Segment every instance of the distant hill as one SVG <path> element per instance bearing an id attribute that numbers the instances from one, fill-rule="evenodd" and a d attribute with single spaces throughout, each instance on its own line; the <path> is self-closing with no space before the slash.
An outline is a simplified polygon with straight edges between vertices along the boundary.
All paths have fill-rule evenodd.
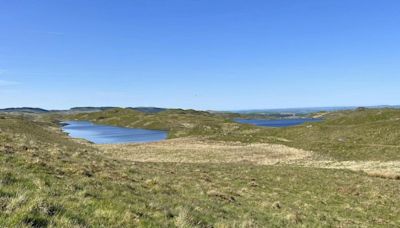
<path id="1" fill-rule="evenodd" d="M 20 107 L 18 108 L 10 108 L 0 109 L 0 112 L 15 113 L 38 113 L 36 114 L 44 113 L 48 113 L 49 111 L 44 109 L 38 108 L 24 107 Z"/>
<path id="2" fill-rule="evenodd" d="M 120 108 L 118 107 L 75 107 L 66 111 L 75 112 L 95 112 L 104 111 Z M 126 109 L 134 110 L 137 111 L 145 113 L 156 113 L 161 112 L 166 110 L 168 109 L 153 107 L 127 107 Z"/>
<path id="3" fill-rule="evenodd" d="M 134 110 L 146 113 L 157 113 L 168 110 L 164 108 L 150 107 L 133 107 L 135 108 L 129 107 L 131 108 L 126 108 L 129 109 Z"/>
<path id="4" fill-rule="evenodd" d="M 11 108 L 0 109 L 0 112 L 13 113 L 30 113 L 34 114 L 53 113 L 65 113 L 69 114 L 76 113 L 83 113 L 98 112 L 105 111 L 118 108 L 118 107 L 107 106 L 105 107 L 92 107 L 88 106 L 86 107 L 74 107 L 70 109 L 66 110 L 48 110 L 40 108 L 25 107 Z M 168 110 L 168 109 L 163 108 L 151 107 L 129 107 L 125 109 L 128 109 L 138 111 L 144 113 L 157 113 Z"/>
<path id="5" fill-rule="evenodd" d="M 250 117 L 286 118 L 296 116 L 303 116 L 311 113 L 324 112 L 342 111 L 349 110 L 355 110 L 359 107 L 355 106 L 351 106 L 347 107 L 326 107 L 304 108 L 271 109 L 259 109 L 247 110 L 225 111 L 207 111 L 208 113 L 223 114 L 230 116 L 232 114 L 247 115 L 245 116 Z M 99 107 L 93 107 L 87 106 L 85 107 L 74 107 L 70 109 L 64 110 L 48 110 L 40 108 L 26 107 L 16 107 L 10 108 L 0 109 L 0 113 L 29 113 L 33 114 L 56 113 L 65 113 L 69 114 L 76 113 L 83 113 L 98 112 L 105 111 L 118 108 L 118 107 L 109 106 Z M 190 112 L 190 110 L 175 109 L 171 109 L 154 107 L 127 107 L 126 109 L 138 111 L 144 113 L 159 113 L 164 111 L 173 110 L 177 111 Z M 400 109 L 400 106 L 379 105 L 381 106 L 365 106 L 365 108 L 372 109 L 370 108 L 376 109 L 389 108 Z"/>
<path id="6" fill-rule="evenodd" d="M 118 107 L 74 107 L 68 110 L 64 110 L 66 111 L 79 112 L 95 112 L 108 110 L 113 109 Z"/>
<path id="7" fill-rule="evenodd" d="M 356 110 L 359 106 L 342 106 L 337 107 L 316 107 L 294 108 L 272 109 L 259 109 L 247 110 L 243 110 L 231 111 L 235 113 L 246 114 L 267 114 L 276 113 L 285 114 L 283 113 L 290 114 L 307 114 L 319 112 L 328 112 L 339 111 L 352 110 Z M 396 108 L 394 109 L 400 108 L 400 106 L 382 105 L 378 106 L 365 106 L 363 107 L 373 109 L 390 108 Z"/>

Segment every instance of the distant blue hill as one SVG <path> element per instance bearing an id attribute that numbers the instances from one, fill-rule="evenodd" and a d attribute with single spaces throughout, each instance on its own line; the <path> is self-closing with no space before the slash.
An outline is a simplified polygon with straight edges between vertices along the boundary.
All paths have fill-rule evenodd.
<path id="1" fill-rule="evenodd" d="M 92 112 L 103 111 L 113 109 L 118 107 L 106 106 L 108 107 L 74 107 L 68 110 L 52 110 L 56 112 L 59 111 L 63 111 L 80 112 Z"/>
<path id="2" fill-rule="evenodd" d="M 166 110 L 168 110 L 164 108 L 150 107 L 136 107 L 132 108 L 128 108 L 126 109 L 130 109 L 146 113 L 158 113 Z"/>
<path id="3" fill-rule="evenodd" d="M 348 106 L 344 107 L 326 107 L 294 108 L 272 109 L 251 109 L 247 110 L 225 111 L 229 113 L 250 114 L 269 114 L 267 115 L 276 114 L 306 114 L 325 111 L 329 112 L 333 111 L 350 110 L 354 110 L 358 108 L 357 106 Z M 108 106 L 104 107 L 74 107 L 70 109 L 66 110 L 48 110 L 40 108 L 24 107 L 10 108 L 0 109 L 0 113 L 30 113 L 34 114 L 53 113 L 64 113 L 95 112 L 108 110 L 113 109 L 119 107 Z M 128 109 L 134 110 L 146 113 L 158 113 L 163 111 L 170 110 L 165 108 L 151 107 L 128 107 Z M 368 106 L 365 108 L 400 108 L 400 105 L 395 106 L 385 105 L 379 106 Z M 221 111 L 208 111 L 210 112 L 221 113 Z"/>
<path id="4" fill-rule="evenodd" d="M 335 111 L 350 110 L 354 110 L 360 107 L 358 106 L 345 106 L 341 107 L 318 107 L 294 108 L 272 109 L 257 109 L 243 110 L 231 111 L 231 112 L 243 114 L 261 114 L 280 113 L 287 113 L 302 114 L 306 114 L 318 112 L 330 112 Z M 400 108 L 400 106 L 381 105 L 379 106 L 367 106 L 364 108 Z"/>
<path id="5" fill-rule="evenodd" d="M 0 112 L 13 113 L 13 112 L 28 113 L 48 113 L 49 111 L 44 109 L 38 108 L 24 107 L 21 107 L 17 108 L 10 108 L 0 109 Z"/>
<path id="6" fill-rule="evenodd" d="M 91 112 L 100 111 L 104 111 L 117 108 L 119 107 L 115 107 L 109 106 L 111 107 L 78 107 L 72 108 L 69 110 L 66 111 L 83 112 Z M 146 113 L 156 113 L 161 112 L 166 110 L 165 108 L 149 107 L 128 107 L 125 109 L 129 109 L 138 111 Z"/>
<path id="7" fill-rule="evenodd" d="M 26 107 L 10 108 L 0 109 L 0 112 L 7 113 L 29 113 L 33 114 L 52 113 L 69 113 L 90 112 L 95 112 L 104 111 L 117 108 L 119 107 L 106 106 L 108 107 L 74 107 L 70 109 L 66 110 L 49 110 L 38 108 Z M 153 107 L 128 107 L 127 109 L 135 110 L 138 111 L 146 113 L 156 113 L 161 112 L 166 110 L 168 109 Z"/>

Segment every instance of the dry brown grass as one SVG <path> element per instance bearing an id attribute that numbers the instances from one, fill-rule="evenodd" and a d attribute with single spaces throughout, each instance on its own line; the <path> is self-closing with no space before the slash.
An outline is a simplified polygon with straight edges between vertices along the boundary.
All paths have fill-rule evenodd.
<path id="1" fill-rule="evenodd" d="M 335 169 L 345 169 L 365 172 L 371 176 L 392 179 L 400 179 L 400 161 L 391 161 L 387 162 L 379 161 L 338 161 L 328 158 L 317 157 L 313 152 L 289 147 L 284 145 L 261 143 L 250 143 L 214 141 L 196 138 L 179 138 L 156 143 L 140 144 L 94 145 L 110 157 L 125 160 L 141 162 L 167 162 L 190 163 L 247 163 L 257 165 L 289 165 L 320 168 Z"/>
<path id="2" fill-rule="evenodd" d="M 366 173 L 371 176 L 376 177 L 391 179 L 400 179 L 400 161 L 391 161 L 387 162 L 377 161 L 335 161 L 331 160 L 331 161 L 324 160 L 320 161 L 314 160 L 310 160 L 308 161 L 304 161 L 293 163 L 294 164 L 303 166 L 308 167 L 325 168 L 332 169 L 346 169 L 356 171 L 362 171 Z"/>
<path id="3" fill-rule="evenodd" d="M 161 142 L 145 144 L 104 145 L 96 145 L 111 157 L 134 161 L 145 162 L 171 162 L 194 163 L 250 163 L 258 165 L 272 165 L 290 161 L 309 160 L 312 156 L 312 152 L 276 144 L 256 143 L 249 144 L 237 142 L 222 142 L 206 140 L 202 140 L 193 138 L 180 138 Z"/>

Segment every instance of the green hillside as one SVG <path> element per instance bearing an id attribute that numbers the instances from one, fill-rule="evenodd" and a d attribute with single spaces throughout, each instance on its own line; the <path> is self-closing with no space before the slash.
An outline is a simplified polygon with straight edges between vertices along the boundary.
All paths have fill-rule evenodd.
<path id="1" fill-rule="evenodd" d="M 249 164 L 211 164 L 155 163 L 132 162 L 104 157 L 102 152 L 94 146 L 72 140 L 60 132 L 56 125 L 48 122 L 39 122 L 11 116 L 0 116 L 0 227 L 100 227 L 153 227 L 157 226 L 172 227 L 278 227 L 292 226 L 297 227 L 328 226 L 340 227 L 347 226 L 395 226 L 400 224 L 400 210 L 397 206 L 400 202 L 398 181 L 371 177 L 365 174 L 342 170 L 334 170 L 288 166 L 257 166 Z M 210 118 L 204 113 L 204 119 Z"/>
<path id="2" fill-rule="evenodd" d="M 232 124 L 230 120 L 221 116 L 212 114 L 211 113 L 192 110 L 171 109 L 157 113 L 144 113 L 139 111 L 128 109 L 114 109 L 108 111 L 92 113 L 85 113 L 67 116 L 63 119 L 68 119 L 89 120 L 98 123 L 118 126 L 144 128 L 149 129 L 168 130 L 170 139 L 171 138 L 190 136 L 208 136 L 217 134 L 223 130 L 222 128 L 227 125 Z"/>
<path id="3" fill-rule="evenodd" d="M 170 138 L 193 136 L 226 141 L 236 141 L 252 143 L 257 142 L 277 143 L 313 151 L 325 156 L 341 160 L 400 160 L 400 113 L 399 109 L 374 109 L 334 112 L 324 115 L 324 121 L 320 123 L 312 123 L 294 127 L 284 128 L 266 128 L 234 123 L 227 115 L 185 110 L 170 110 L 154 114 L 147 114 L 135 111 L 123 109 L 115 109 L 110 111 L 74 115 L 63 117 L 67 119 L 89 120 L 99 123 L 121 126 L 168 130 Z"/>
<path id="4" fill-rule="evenodd" d="M 400 110 L 396 109 L 370 109 L 372 110 L 348 111 L 336 112 L 327 114 L 324 121 L 320 123 L 307 124 L 302 126 L 278 130 L 273 131 L 276 136 L 286 138 L 290 140 L 288 144 L 294 146 L 319 152 L 321 154 L 326 155 L 343 160 L 400 160 Z"/>

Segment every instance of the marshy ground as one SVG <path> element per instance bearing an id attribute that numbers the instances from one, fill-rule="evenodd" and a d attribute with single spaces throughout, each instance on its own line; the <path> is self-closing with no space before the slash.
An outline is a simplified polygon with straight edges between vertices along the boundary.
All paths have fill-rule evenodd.
<path id="1" fill-rule="evenodd" d="M 112 145 L 96 145 L 80 140 L 73 140 L 63 134 L 49 116 L 32 117 L 0 116 L 0 227 L 24 226 L 44 227 L 48 226 L 67 227 L 95 227 L 99 226 L 116 227 L 277 227 L 287 226 L 300 227 L 367 227 L 371 226 L 394 227 L 400 225 L 400 201 L 399 162 L 400 152 L 398 148 L 399 124 L 399 112 L 395 110 L 382 110 L 329 114 L 326 122 L 282 130 L 257 128 L 233 123 L 223 117 L 204 113 L 173 111 L 149 115 L 123 110 L 113 110 L 108 112 L 74 115 L 73 118 L 117 125 L 171 130 L 171 139 L 161 142 L 146 144 Z"/>

